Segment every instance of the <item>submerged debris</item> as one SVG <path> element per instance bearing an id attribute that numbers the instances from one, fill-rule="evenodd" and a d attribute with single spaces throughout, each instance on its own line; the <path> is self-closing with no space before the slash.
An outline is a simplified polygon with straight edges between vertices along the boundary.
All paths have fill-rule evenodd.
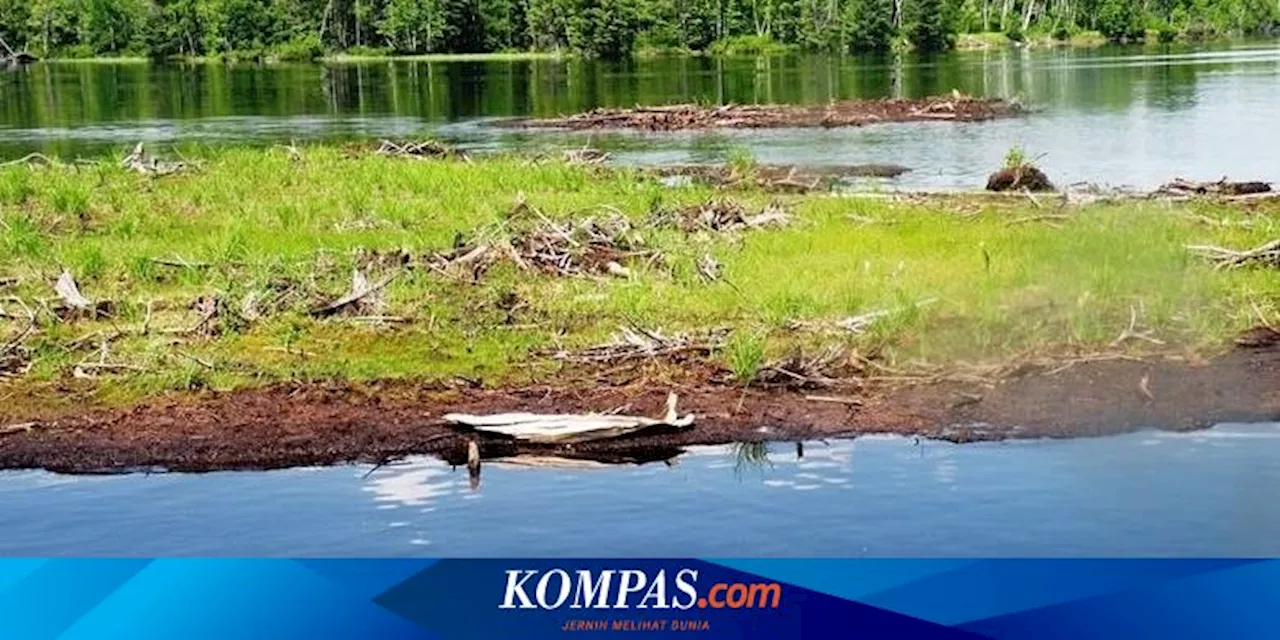
<path id="1" fill-rule="evenodd" d="M 509 127 L 582 129 L 629 128 L 657 131 L 718 128 L 825 127 L 860 126 L 879 123 L 939 120 L 963 122 L 978 121 L 1021 114 L 1023 110 L 1019 103 L 998 99 L 981 99 L 954 93 L 950 96 L 916 99 L 861 100 L 834 102 L 824 106 L 771 105 L 734 105 L 710 106 L 691 104 L 663 106 L 640 106 L 632 108 L 599 108 L 589 112 L 559 118 L 511 120 L 501 124 Z"/>

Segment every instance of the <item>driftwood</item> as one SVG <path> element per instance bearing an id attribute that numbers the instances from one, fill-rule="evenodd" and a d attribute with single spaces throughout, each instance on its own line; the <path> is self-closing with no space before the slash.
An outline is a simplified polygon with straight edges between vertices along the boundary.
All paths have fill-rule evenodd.
<path id="1" fill-rule="evenodd" d="M 327 317 L 338 313 L 363 301 L 370 296 L 382 290 L 399 275 L 398 271 L 391 274 L 370 286 L 365 275 L 358 269 L 353 272 L 351 288 L 347 294 L 331 302 L 311 310 L 310 314 L 315 317 Z"/>
<path id="2" fill-rule="evenodd" d="M 1182 178 L 1176 178 L 1158 188 L 1155 193 L 1172 196 L 1207 195 L 1236 196 L 1243 196 L 1269 193 L 1273 190 L 1269 183 L 1258 181 L 1232 182 L 1224 177 L 1216 181 L 1204 182 L 1193 181 Z"/>
<path id="3" fill-rule="evenodd" d="M 71 307 L 78 310 L 86 311 L 94 308 L 94 303 L 82 295 L 74 278 L 70 272 L 64 270 L 55 284 L 55 291 L 64 302 Z"/>
<path id="4" fill-rule="evenodd" d="M 154 177 L 162 177 L 183 171 L 186 167 L 185 163 L 179 162 L 175 163 L 162 161 L 146 153 L 144 143 L 138 142 L 131 153 L 121 160 L 121 166 L 137 173 Z"/>
<path id="5" fill-rule="evenodd" d="M 677 394 L 669 393 L 665 415 L 659 419 L 637 416 L 594 414 L 554 414 L 510 413 L 484 416 L 452 413 L 444 416 L 446 422 L 471 428 L 477 431 L 497 434 L 528 442 L 542 444 L 571 444 L 618 437 L 651 427 L 689 428 L 696 418 L 693 414 L 677 415 Z"/>
<path id="6" fill-rule="evenodd" d="M 1190 245 L 1186 247 L 1190 252 L 1213 262 L 1216 269 L 1233 269 L 1253 265 L 1280 268 L 1280 238 L 1266 243 L 1253 249 L 1245 250 L 1235 250 L 1209 245 Z"/>
<path id="7" fill-rule="evenodd" d="M 14 435 L 14 434 L 30 432 L 40 426 L 37 422 L 26 422 L 22 423 L 12 424 L 0 427 L 0 436 Z"/>
<path id="8" fill-rule="evenodd" d="M 113 312 L 113 304 L 109 301 L 93 301 L 84 296 L 80 291 L 74 278 L 69 271 L 64 270 L 54 285 L 54 289 L 64 306 L 58 313 L 64 317 L 81 315 L 98 316 L 110 316 Z"/>

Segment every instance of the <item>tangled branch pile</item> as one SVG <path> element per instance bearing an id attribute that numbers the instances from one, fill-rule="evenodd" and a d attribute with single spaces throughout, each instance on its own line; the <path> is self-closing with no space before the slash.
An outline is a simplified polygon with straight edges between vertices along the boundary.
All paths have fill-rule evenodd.
<path id="1" fill-rule="evenodd" d="M 122 167 L 140 174 L 156 177 L 160 177 L 180 172 L 186 168 L 185 163 L 179 162 L 174 163 L 162 161 L 155 157 L 147 154 L 144 148 L 144 143 L 138 142 L 130 154 L 129 153 L 121 162 Z"/>
<path id="2" fill-rule="evenodd" d="M 423 160 L 428 159 L 447 159 L 460 158 L 466 160 L 470 159 L 466 154 L 440 142 L 432 140 L 416 142 L 406 142 L 398 143 L 388 140 L 382 140 L 375 151 L 375 155 Z"/>
<path id="3" fill-rule="evenodd" d="M 639 106 L 627 109 L 604 108 L 560 118 L 511 120 L 503 125 L 530 128 L 559 128 L 576 129 L 629 128 L 656 131 L 721 128 L 825 127 L 860 126 L 877 123 L 940 120 L 971 122 L 1021 114 L 1023 110 L 1019 103 L 998 99 L 981 99 L 953 92 L 950 96 L 915 99 L 856 100 L 831 103 L 825 106 L 773 105 L 734 105 L 709 106 L 693 104 L 661 106 Z"/>
<path id="4" fill-rule="evenodd" d="M 1186 248 L 1194 254 L 1214 262 L 1216 269 L 1233 269 L 1251 265 L 1280 268 L 1280 238 L 1266 243 L 1253 249 L 1245 250 L 1235 250 L 1209 245 L 1190 245 Z"/>
<path id="5" fill-rule="evenodd" d="M 1227 196 L 1236 196 L 1263 193 L 1269 193 L 1272 189 L 1269 183 L 1257 181 L 1231 182 L 1224 177 L 1219 180 L 1208 182 L 1197 182 L 1178 177 L 1155 190 L 1155 195 L 1172 196 L 1214 195 Z"/>
<path id="6" fill-rule="evenodd" d="M 753 382 L 760 385 L 796 389 L 807 389 L 831 387 L 842 383 L 857 382 L 857 378 L 863 374 L 861 360 L 856 353 L 847 348 L 832 346 L 808 356 L 798 349 L 781 360 L 763 366 Z"/>
<path id="7" fill-rule="evenodd" d="M 719 199 L 675 210 L 667 210 L 657 213 L 652 221 L 655 227 L 670 226 L 689 232 L 705 231 L 724 232 L 785 226 L 793 220 L 791 214 L 777 202 L 772 202 L 767 205 L 757 214 L 749 214 L 742 204 L 733 200 Z"/>
<path id="8" fill-rule="evenodd" d="M 728 332 L 721 330 L 714 330 L 703 335 L 678 334 L 669 336 L 634 324 L 630 326 L 623 326 L 608 342 L 573 352 L 558 349 L 549 355 L 559 360 L 577 363 L 603 363 L 633 361 L 643 359 L 663 358 L 670 359 L 688 355 L 706 356 L 723 346 Z"/>
<path id="9" fill-rule="evenodd" d="M 508 235 L 490 232 L 477 234 L 481 239 L 460 243 L 454 249 L 434 254 L 427 262 L 435 270 L 453 275 L 469 272 L 474 280 L 493 265 L 503 260 L 509 260 L 522 269 L 534 269 L 557 276 L 609 275 L 623 277 L 630 276 L 631 270 L 625 265 L 640 262 L 654 265 L 663 259 L 661 253 L 645 246 L 644 238 L 632 226 L 631 222 L 618 212 L 602 218 L 591 217 L 573 221 L 557 222 L 549 219 L 536 211 L 539 220 L 530 227 Z M 517 211 L 533 210 L 522 202 L 517 205 Z"/>

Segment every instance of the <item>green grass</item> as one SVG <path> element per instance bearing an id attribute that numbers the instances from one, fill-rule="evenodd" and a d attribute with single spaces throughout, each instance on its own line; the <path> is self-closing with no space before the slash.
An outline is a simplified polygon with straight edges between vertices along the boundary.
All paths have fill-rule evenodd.
<path id="1" fill-rule="evenodd" d="M 595 345 L 630 320 L 668 333 L 729 326 L 734 334 L 717 358 L 740 382 L 750 382 L 765 362 L 801 345 L 836 342 L 883 354 L 892 362 L 994 362 L 1025 353 L 1105 349 L 1128 323 L 1132 308 L 1168 349 L 1210 352 L 1256 321 L 1255 307 L 1276 319 L 1280 277 L 1267 270 L 1215 271 L 1185 252 L 1188 242 L 1251 247 L 1280 234 L 1276 215 L 1198 205 L 1129 204 L 1069 209 L 1061 226 L 1010 221 L 1047 212 L 1028 203 L 994 205 L 971 199 L 901 205 L 870 198 L 807 196 L 786 199 L 797 220 L 788 228 L 731 234 L 691 234 L 643 225 L 652 211 L 724 196 L 702 187 L 671 188 L 626 172 L 611 174 L 556 163 L 530 164 L 519 158 L 428 162 L 349 154 L 338 148 L 304 148 L 304 161 L 294 163 L 281 151 L 236 149 L 204 152 L 196 170 L 158 180 L 129 173 L 110 162 L 80 169 L 0 167 L 0 280 L 17 277 L 21 283 L 0 291 L 0 345 L 28 324 L 15 298 L 36 310 L 55 297 L 51 286 L 63 268 L 71 270 L 90 299 L 115 301 L 115 318 L 58 322 L 42 310 L 38 330 L 25 344 L 35 359 L 29 374 L 6 385 L 88 384 L 104 398 L 126 400 L 169 389 L 231 388 L 280 381 L 482 378 L 496 383 L 551 377 L 558 365 L 536 354 L 545 348 Z M 628 279 L 555 278 L 500 264 L 475 283 L 459 283 L 426 268 L 404 272 L 386 288 L 386 313 L 413 321 L 381 328 L 341 318 L 313 319 L 306 309 L 346 292 L 353 267 L 377 252 L 423 255 L 450 248 L 457 236 L 502 225 L 519 193 L 551 219 L 566 219 L 621 211 L 635 221 L 647 244 L 664 252 L 667 266 L 636 266 Z M 261 299 L 284 287 L 296 292 L 278 310 L 252 323 L 224 319 L 215 338 L 180 333 L 201 318 L 192 303 L 200 296 L 218 296 L 234 309 L 250 294 Z M 882 310 L 891 311 L 861 335 L 817 334 L 791 330 L 792 321 L 826 321 Z M 93 383 L 72 380 L 76 363 L 97 360 L 103 337 L 110 339 L 107 361 L 137 368 L 100 375 Z M 723 264 L 723 280 L 705 284 L 693 265 L 706 252 Z M 757 211 L 771 196 L 744 190 L 730 194 Z M 1192 220 L 1192 213 L 1253 225 L 1217 227 Z M 155 259 L 190 263 L 189 267 L 158 264 Z"/>

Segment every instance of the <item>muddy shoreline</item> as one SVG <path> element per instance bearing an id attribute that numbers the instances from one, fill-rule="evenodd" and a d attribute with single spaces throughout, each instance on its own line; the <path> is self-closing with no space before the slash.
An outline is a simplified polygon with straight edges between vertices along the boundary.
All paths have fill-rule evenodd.
<path id="1" fill-rule="evenodd" d="M 1026 110 L 1015 101 L 979 98 L 953 93 L 953 95 L 914 99 L 855 100 L 835 102 L 822 106 L 775 105 L 729 105 L 713 106 L 688 104 L 626 108 L 600 108 L 587 112 L 557 118 L 518 118 L 494 123 L 499 126 L 511 128 L 548 128 L 578 130 L 605 129 L 633 129 L 649 131 L 672 131 L 719 128 L 828 127 L 863 126 L 882 123 L 936 121 L 941 122 L 974 122 L 1021 115 Z"/>
<path id="2" fill-rule="evenodd" d="M 692 430 L 656 432 L 569 447 L 527 446 L 489 437 L 477 438 L 484 458 L 526 453 L 619 462 L 666 459 L 687 445 L 769 440 L 797 440 L 876 433 L 891 433 L 966 442 L 1020 438 L 1097 436 L 1147 428 L 1186 431 L 1225 421 L 1280 421 L 1280 347 L 1264 348 L 1240 348 L 1203 363 L 1177 358 L 1079 360 L 1076 364 L 1028 366 L 996 381 L 943 379 L 906 384 L 867 382 L 840 390 L 750 389 L 714 381 L 701 372 L 657 382 L 652 379 L 611 384 L 583 382 L 507 389 L 431 386 L 397 383 L 359 387 L 344 385 L 286 385 L 227 393 L 171 395 L 126 408 L 100 408 L 45 416 L 24 412 L 21 400 L 0 411 L 0 426 L 35 423 L 0 436 L 0 469 L 41 468 L 59 472 L 94 473 L 146 470 L 199 471 L 272 468 L 352 462 L 379 463 L 414 454 L 433 454 L 456 463 L 464 460 L 467 441 L 476 435 L 447 427 L 439 416 L 452 411 L 479 413 L 524 410 L 546 412 L 626 410 L 631 413 L 659 415 L 668 390 L 680 394 L 682 408 L 699 416 Z M 842 397 L 847 402 L 814 399 L 813 395 Z"/>

